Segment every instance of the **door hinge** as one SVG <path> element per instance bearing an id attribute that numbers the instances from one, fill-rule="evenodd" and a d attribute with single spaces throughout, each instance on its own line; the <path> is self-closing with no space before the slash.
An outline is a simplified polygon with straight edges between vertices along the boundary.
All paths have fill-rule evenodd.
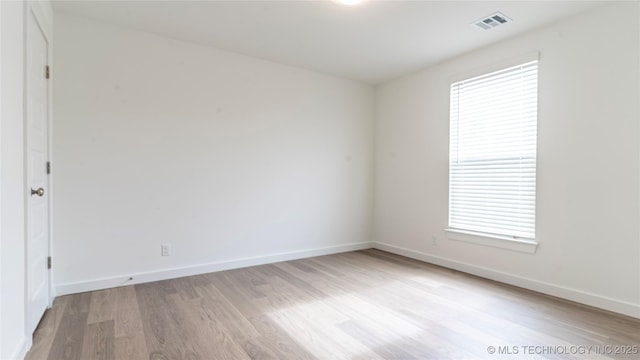
<path id="1" fill-rule="evenodd" d="M 47 161 L 46 166 L 46 174 L 50 174 L 51 172 L 51 162 Z"/>
<path id="2" fill-rule="evenodd" d="M 48 256 L 47 261 L 47 269 L 51 269 L 52 265 L 52 260 L 51 256 Z"/>
<path id="3" fill-rule="evenodd" d="M 50 69 L 49 65 L 46 65 L 45 68 L 45 78 L 48 79 L 50 78 Z"/>

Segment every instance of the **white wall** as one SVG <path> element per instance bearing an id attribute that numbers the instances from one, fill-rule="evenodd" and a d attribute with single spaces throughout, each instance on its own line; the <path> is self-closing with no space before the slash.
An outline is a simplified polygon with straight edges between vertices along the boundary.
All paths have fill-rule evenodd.
<path id="1" fill-rule="evenodd" d="M 12 359 L 20 356 L 26 349 L 30 340 L 25 333 L 25 288 L 24 197 L 23 136 L 23 18 L 24 4 L 20 1 L 1 1 L 0 5 L 1 13 L 0 44 L 1 50 L 0 73 L 1 84 L 0 111 L 0 211 L 2 215 L 0 221 L 0 359 Z"/>
<path id="2" fill-rule="evenodd" d="M 526 287 L 640 317 L 639 172 L 639 64 L 638 12 L 636 3 L 625 3 L 598 9 L 514 39 L 467 54 L 417 73 L 377 87 L 376 174 L 374 223 L 374 238 L 378 247 Z M 443 231 L 447 226 L 448 196 L 448 169 L 449 81 L 452 76 L 532 51 L 541 52 L 539 67 L 539 98 L 537 208 L 537 239 L 540 244 L 536 253 L 532 255 L 446 239 Z M 432 245 L 432 236 L 437 237 L 436 246 Z"/>
<path id="3" fill-rule="evenodd" d="M 3 327 L 4 329 L 3 316 L 2 295 L 4 288 L 1 277 L 2 265 L 2 226 L 2 206 L 3 202 L 2 191 L 2 180 L 3 168 L 0 162 L 0 291 L 2 291 L 0 294 L 0 358 L 3 354 L 3 344 L 4 340 L 3 335 Z M 2 46 L 3 42 L 1 36 L 3 27 L 2 14 L 2 7 L 0 4 L 0 157 L 4 151 L 2 147 L 2 109 L 3 108 L 2 104 L 3 100 L 2 93 L 2 86 L 1 82 L 3 78 L 2 75 L 3 71 L 2 66 L 3 61 L 2 56 Z"/>
<path id="4" fill-rule="evenodd" d="M 53 177 L 55 181 L 54 280 L 59 294 L 121 284 L 131 275 L 139 281 L 307 255 L 369 247 L 371 237 L 373 136 L 373 88 L 367 85 L 119 27 L 57 13 L 55 21 L 54 80 Z M 160 257 L 160 244 L 171 243 L 173 256 Z"/>

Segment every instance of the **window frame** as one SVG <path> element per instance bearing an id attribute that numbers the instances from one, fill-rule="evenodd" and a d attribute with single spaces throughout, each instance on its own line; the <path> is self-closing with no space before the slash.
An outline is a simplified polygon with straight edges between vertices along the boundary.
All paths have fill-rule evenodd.
<path id="1" fill-rule="evenodd" d="M 531 254 L 535 253 L 539 244 L 537 233 L 535 239 L 528 239 L 514 238 L 507 236 L 454 228 L 449 227 L 451 192 L 450 186 L 451 172 L 448 168 L 448 193 L 447 226 L 444 230 L 448 239 L 520 252 Z M 458 74 L 450 78 L 448 90 L 449 92 L 449 109 L 451 106 L 451 86 L 456 83 L 476 77 L 488 74 L 534 61 L 538 61 L 538 73 L 540 69 L 540 56 L 539 52 L 532 52 L 520 56 L 493 63 L 492 65 L 477 68 L 470 71 Z M 537 180 L 538 176 L 537 161 L 536 156 L 536 200 L 537 198 Z M 451 113 L 449 113 L 449 131 L 451 131 Z M 538 110 L 536 123 L 539 123 L 540 115 Z M 539 76 L 538 78 L 538 93 L 540 88 Z M 534 211 L 537 213 L 537 200 Z M 449 143 L 448 155 L 450 153 L 450 148 L 451 144 Z M 451 161 L 449 156 L 448 161 L 450 167 Z M 539 99 L 537 107 L 539 111 Z M 538 140 L 536 136 L 536 144 Z"/>

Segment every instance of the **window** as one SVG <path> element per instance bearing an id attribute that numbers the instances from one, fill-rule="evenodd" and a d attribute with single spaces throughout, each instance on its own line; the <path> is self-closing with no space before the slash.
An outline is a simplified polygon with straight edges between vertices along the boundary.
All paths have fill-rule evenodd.
<path id="1" fill-rule="evenodd" d="M 453 83 L 450 90 L 450 152 L 449 185 L 449 234 L 489 238 L 489 241 L 506 240 L 517 243 L 534 243 L 535 235 L 537 108 L 537 87 L 538 61 L 534 60 L 512 67 Z"/>

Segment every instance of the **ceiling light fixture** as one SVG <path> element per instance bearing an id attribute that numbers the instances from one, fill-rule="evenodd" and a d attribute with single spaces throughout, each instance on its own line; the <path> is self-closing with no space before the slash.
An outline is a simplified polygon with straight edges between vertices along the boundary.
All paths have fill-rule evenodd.
<path id="1" fill-rule="evenodd" d="M 365 0 L 332 0 L 343 5 L 350 6 L 354 6 L 359 4 L 363 2 Z"/>

